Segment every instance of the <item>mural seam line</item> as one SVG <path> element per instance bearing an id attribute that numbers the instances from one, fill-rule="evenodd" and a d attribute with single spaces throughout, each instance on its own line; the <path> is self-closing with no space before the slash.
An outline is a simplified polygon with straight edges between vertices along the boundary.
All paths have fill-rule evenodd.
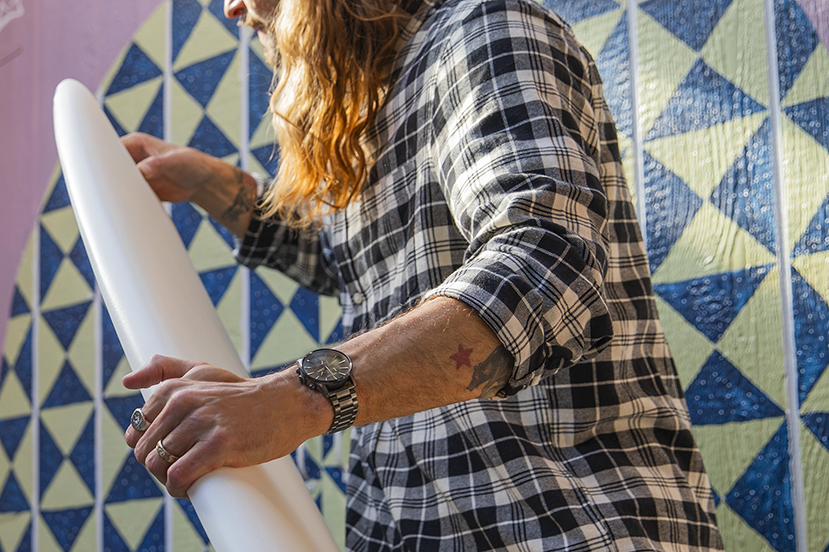
<path id="1" fill-rule="evenodd" d="M 240 128 L 241 132 L 240 155 L 240 168 L 249 173 L 250 141 L 249 107 L 250 103 L 250 43 L 252 32 L 248 26 L 242 26 L 239 33 L 241 100 L 241 115 Z M 251 369 L 250 338 L 250 270 L 246 267 L 240 267 L 242 282 L 241 290 L 240 329 L 242 340 L 240 353 L 243 363 L 250 374 Z"/>
<path id="2" fill-rule="evenodd" d="M 41 227 L 38 219 L 33 232 L 32 255 L 32 325 L 31 331 L 32 335 L 31 345 L 32 357 L 31 403 L 32 410 L 31 419 L 33 468 L 32 473 L 32 490 L 30 499 L 31 523 L 31 542 L 32 550 L 36 552 L 39 550 L 40 501 L 40 405 L 39 397 L 40 393 L 39 347 L 41 310 L 40 281 L 40 267 Z"/>
<path id="3" fill-rule="evenodd" d="M 645 199 L 644 170 L 644 158 L 641 140 L 641 132 L 639 114 L 639 106 L 638 83 L 639 79 L 637 15 L 638 11 L 638 0 L 626 0 L 626 10 L 631 86 L 632 135 L 634 162 L 634 177 L 635 181 L 637 218 L 641 229 L 643 243 L 647 251 L 648 239 L 646 228 L 647 208 Z"/>

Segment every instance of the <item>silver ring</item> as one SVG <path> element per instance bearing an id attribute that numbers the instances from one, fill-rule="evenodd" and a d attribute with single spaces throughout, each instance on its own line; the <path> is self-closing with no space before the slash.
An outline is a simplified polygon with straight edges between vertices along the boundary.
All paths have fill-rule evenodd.
<path id="1" fill-rule="evenodd" d="M 133 412 L 130 419 L 130 425 L 137 431 L 142 432 L 146 430 L 149 424 L 145 418 L 143 412 L 140 408 L 136 408 Z"/>
<path id="2" fill-rule="evenodd" d="M 158 454 L 162 459 L 171 464 L 180 458 L 168 452 L 163 445 L 161 440 L 159 440 L 156 446 L 156 450 Z"/>

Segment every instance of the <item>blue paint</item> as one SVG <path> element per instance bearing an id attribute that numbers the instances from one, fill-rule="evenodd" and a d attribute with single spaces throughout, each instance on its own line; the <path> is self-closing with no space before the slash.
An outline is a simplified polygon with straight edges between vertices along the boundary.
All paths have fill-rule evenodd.
<path id="1" fill-rule="evenodd" d="M 731 4 L 731 0 L 695 0 L 691 2 L 678 2 L 674 0 L 649 0 L 639 5 L 642 10 L 650 15 L 670 32 L 693 49 L 699 52 L 702 48 L 722 16 Z"/>
<path id="2" fill-rule="evenodd" d="M 163 496 L 158 484 L 148 470 L 135 459 L 134 455 L 130 452 L 126 456 L 124 463 L 118 475 L 115 479 L 105 502 L 114 503 L 138 499 L 154 498 Z"/>
<path id="3" fill-rule="evenodd" d="M 55 511 L 41 511 L 41 515 L 54 536 L 56 541 L 64 552 L 69 552 L 78 536 L 93 510 L 91 506 L 89 507 L 79 508 Z"/>
<path id="4" fill-rule="evenodd" d="M 44 206 L 42 213 L 44 214 L 70 206 L 70 199 L 63 174 L 61 173 L 49 198 Z"/>
<path id="5" fill-rule="evenodd" d="M 42 314 L 44 319 L 52 330 L 64 349 L 68 351 L 73 340 L 91 305 L 91 301 L 87 301 L 82 303 L 59 309 L 49 311 Z"/>
<path id="6" fill-rule="evenodd" d="M 798 377 L 798 386 L 799 404 L 802 405 L 806 398 L 825 371 L 829 362 L 829 306 L 816 290 L 794 269 L 792 269 L 792 285 L 794 324 Z"/>
<path id="7" fill-rule="evenodd" d="M 39 269 L 40 293 L 41 301 L 45 296 L 64 258 L 64 254 L 47 230 L 41 224 L 40 241 L 40 264 Z"/>
<path id="8" fill-rule="evenodd" d="M 103 523 L 103 536 L 104 550 L 107 552 L 133 552 L 120 534 L 117 529 L 104 510 Z"/>
<path id="9" fill-rule="evenodd" d="M 164 99 L 164 85 L 162 84 L 157 94 L 138 127 L 137 131 L 145 133 L 162 139 L 164 135 L 164 117 L 163 113 Z"/>
<path id="10" fill-rule="evenodd" d="M 203 542 L 207 544 L 209 540 L 205 530 L 199 519 L 194 507 L 193 507 L 192 503 L 184 499 L 175 499 L 188 519 L 200 536 Z"/>
<path id="11" fill-rule="evenodd" d="M 604 84 L 603 91 L 618 131 L 628 137 L 632 136 L 633 128 L 632 94 L 627 19 L 622 17 L 596 59 L 596 64 Z"/>
<path id="12" fill-rule="evenodd" d="M 68 405 L 92 400 L 92 396 L 87 388 L 80 380 L 70 362 L 66 360 L 47 397 L 42 406 L 43 409 Z"/>
<path id="13" fill-rule="evenodd" d="M 106 308 L 102 303 L 102 348 L 101 348 L 103 376 L 103 388 L 106 389 L 112 376 L 115 372 L 119 363 L 124 356 L 123 349 L 119 340 L 110 316 Z"/>
<path id="14" fill-rule="evenodd" d="M 146 81 L 162 76 L 163 72 L 147 55 L 137 44 L 132 43 L 118 72 L 113 79 L 105 95 L 106 97 L 131 88 Z"/>
<path id="15" fill-rule="evenodd" d="M 185 248 L 189 248 L 190 244 L 198 229 L 202 221 L 203 217 L 190 202 L 185 202 L 172 205 L 171 219 L 179 234 L 184 244 Z"/>
<path id="16" fill-rule="evenodd" d="M 269 111 L 270 93 L 273 82 L 273 72 L 258 56 L 253 50 L 249 50 L 248 78 L 249 86 L 249 138 L 252 138 L 258 127 L 262 118 Z"/>
<path id="17" fill-rule="evenodd" d="M 204 286 L 214 306 L 216 306 L 222 298 L 231 282 L 238 267 L 236 265 L 227 267 L 201 273 L 199 275 Z"/>
<path id="18" fill-rule="evenodd" d="M 104 402 L 119 425 L 125 429 L 129 426 L 132 412 L 137 408 L 141 408 L 144 403 L 142 396 L 136 392 L 135 394 L 124 396 L 105 398 Z"/>
<path id="19" fill-rule="evenodd" d="M 55 442 L 45 425 L 41 424 L 39 430 L 40 439 L 39 446 L 39 475 L 40 499 L 42 500 L 44 494 L 48 488 L 64 459 L 63 454 Z"/>
<path id="20" fill-rule="evenodd" d="M 31 419 L 29 415 L 4 420 L 0 420 L 0 441 L 9 459 L 14 459 L 17 450 Z"/>
<path id="21" fill-rule="evenodd" d="M 172 24 L 172 29 L 173 33 L 172 40 L 172 57 L 174 63 L 183 47 L 196 25 L 202 13 L 202 5 L 196 0 L 173 0 L 172 5 L 173 9 Z"/>
<path id="22" fill-rule="evenodd" d="M 268 176 L 272 178 L 276 175 L 279 164 L 279 147 L 275 144 L 272 145 L 268 145 L 253 149 L 250 151 L 268 173 Z"/>
<path id="23" fill-rule="evenodd" d="M 777 46 L 780 97 L 784 100 L 814 51 L 820 42 L 808 16 L 804 13 L 796 0 L 774 0 L 775 34 Z"/>
<path id="24" fill-rule="evenodd" d="M 88 257 L 82 238 L 79 236 L 73 248 L 70 252 L 68 257 L 78 270 L 92 290 L 97 286 L 96 285 L 95 275 Z"/>
<path id="25" fill-rule="evenodd" d="M 22 295 L 18 286 L 16 284 L 14 290 L 11 309 L 10 318 L 31 313 L 28 303 Z"/>
<path id="26" fill-rule="evenodd" d="M 10 471 L 7 478 L 3 489 L 0 493 L 0 513 L 12 513 L 28 511 L 30 508 L 28 501 L 18 481 L 14 471 Z"/>
<path id="27" fill-rule="evenodd" d="M 813 100 L 789 107 L 783 109 L 783 112 L 796 124 L 816 140 L 820 145 L 829 151 L 829 98 L 819 98 Z"/>
<path id="28" fill-rule="evenodd" d="M 570 24 L 575 24 L 583 20 L 601 15 L 614 10 L 620 10 L 619 4 L 611 0 L 595 0 L 580 2 L 574 2 L 571 0 L 544 0 L 543 5 L 557 13 L 563 19 Z"/>
<path id="29" fill-rule="evenodd" d="M 829 451 L 829 413 L 825 412 L 812 412 L 801 416 L 803 422 L 821 444 Z"/>
<path id="30" fill-rule="evenodd" d="M 290 304 L 290 307 L 300 321 L 315 341 L 319 341 L 319 299 L 315 294 L 303 287 L 299 287 Z"/>
<path id="31" fill-rule="evenodd" d="M 87 486 L 93 497 L 96 493 L 95 474 L 95 411 L 90 416 L 84 429 L 69 456 L 69 458 L 75 467 L 81 478 Z"/>
<path id="32" fill-rule="evenodd" d="M 202 107 L 206 108 L 238 50 L 234 49 L 203 61 L 189 66 L 177 72 L 174 76 L 182 86 Z"/>
<path id="33" fill-rule="evenodd" d="M 268 333 L 284 310 L 284 307 L 263 281 L 255 272 L 251 270 L 250 275 L 250 355 L 253 359 Z"/>
<path id="34" fill-rule="evenodd" d="M 188 146 L 192 147 L 210 155 L 221 158 L 238 152 L 237 148 L 230 142 L 213 122 L 205 115 L 190 140 Z"/>

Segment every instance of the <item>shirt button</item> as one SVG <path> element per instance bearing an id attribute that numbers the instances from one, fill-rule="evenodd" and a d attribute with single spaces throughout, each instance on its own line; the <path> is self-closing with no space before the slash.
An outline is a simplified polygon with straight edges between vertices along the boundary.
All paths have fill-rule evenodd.
<path id="1" fill-rule="evenodd" d="M 355 305 L 359 305 L 362 304 L 365 298 L 363 294 L 360 291 L 356 292 L 352 295 L 352 301 Z"/>

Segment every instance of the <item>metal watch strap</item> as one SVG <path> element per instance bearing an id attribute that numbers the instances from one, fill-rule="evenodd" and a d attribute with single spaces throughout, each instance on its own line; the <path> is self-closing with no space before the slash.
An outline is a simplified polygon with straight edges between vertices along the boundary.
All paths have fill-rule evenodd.
<path id="1" fill-rule="evenodd" d="M 325 435 L 333 434 L 344 430 L 352 426 L 356 417 L 358 409 L 358 403 L 356 391 L 353 381 L 349 378 L 345 386 L 336 391 L 329 393 L 328 396 L 334 408 L 334 418 L 331 426 L 325 433 Z"/>

